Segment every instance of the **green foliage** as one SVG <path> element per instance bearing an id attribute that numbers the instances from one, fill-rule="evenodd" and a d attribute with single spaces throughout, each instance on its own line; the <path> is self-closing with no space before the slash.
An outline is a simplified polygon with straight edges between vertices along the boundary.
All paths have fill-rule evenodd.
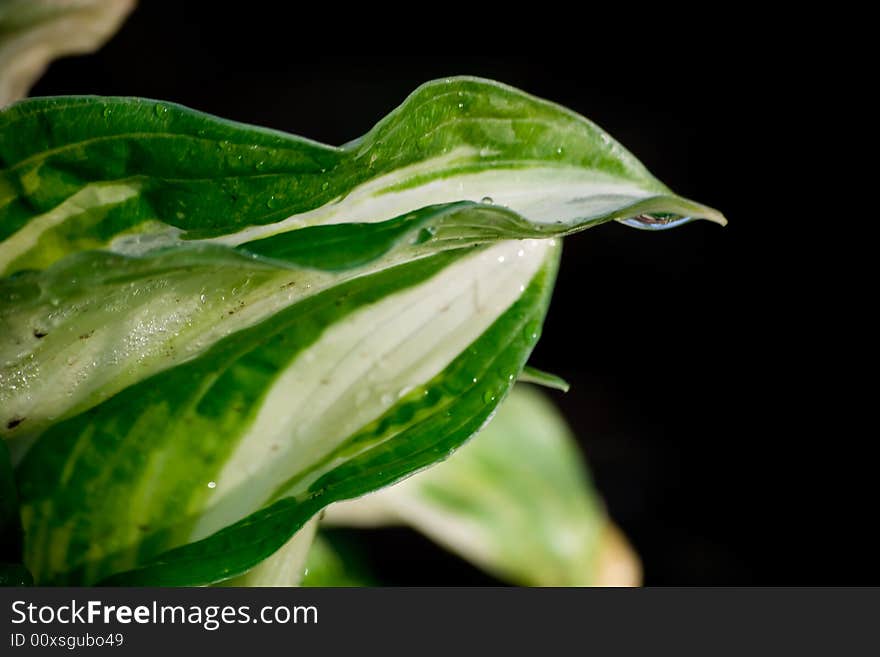
<path id="1" fill-rule="evenodd" d="M 682 217 L 724 220 L 716 211 L 674 195 L 599 127 L 563 108 L 491 81 L 458 77 L 425 84 L 364 137 L 339 148 L 202 114 L 173 104 L 133 98 L 69 97 L 25 100 L 0 112 L 0 371 L 0 429 L 11 451 L 23 533 L 23 562 L 39 584 L 205 585 L 241 576 L 280 550 L 321 508 L 381 488 L 447 457 L 486 423 L 519 376 L 540 334 L 558 263 L 561 236 L 616 219 L 649 227 L 679 225 Z"/>

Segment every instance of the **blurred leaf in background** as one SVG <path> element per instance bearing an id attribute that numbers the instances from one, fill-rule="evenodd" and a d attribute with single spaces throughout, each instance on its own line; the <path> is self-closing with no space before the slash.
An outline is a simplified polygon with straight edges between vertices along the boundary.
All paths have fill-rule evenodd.
<path id="1" fill-rule="evenodd" d="M 533 386 L 518 385 L 486 427 L 448 460 L 391 487 L 327 508 L 325 524 L 364 527 L 405 524 L 501 579 L 516 584 L 542 586 L 635 585 L 642 579 L 638 559 L 622 534 L 609 519 L 586 470 L 573 435 L 554 405 Z M 306 583 L 334 586 L 332 576 L 319 581 L 315 575 Z"/>
<path id="2" fill-rule="evenodd" d="M 0 107 L 24 97 L 52 60 L 61 57 L 92 52 L 101 47 L 116 31 L 135 6 L 135 0 L 0 0 Z"/>

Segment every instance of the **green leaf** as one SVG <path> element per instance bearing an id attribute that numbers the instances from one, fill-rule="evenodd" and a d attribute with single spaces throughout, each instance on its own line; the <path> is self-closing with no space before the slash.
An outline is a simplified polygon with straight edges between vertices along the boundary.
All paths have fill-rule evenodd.
<path id="1" fill-rule="evenodd" d="M 441 252 L 454 251 L 515 238 L 544 235 L 543 231 L 505 209 L 464 202 L 426 208 L 380 224 L 343 224 L 306 228 L 255 244 L 253 251 L 209 245 L 183 246 L 136 258 L 100 252 L 77 253 L 41 272 L 26 272 L 0 281 L 0 327 L 8 337 L 0 345 L 0 401 L 5 414 L 0 417 L 0 432 L 17 438 L 17 452 L 48 425 L 89 408 L 121 390 L 153 374 L 191 359 L 225 336 L 266 319 L 279 310 L 365 274 Z M 496 257 L 502 266 L 507 258 L 528 266 L 534 243 L 525 241 L 516 248 L 504 247 Z M 478 297 L 486 293 L 476 282 L 473 293 Z"/>
<path id="2" fill-rule="evenodd" d="M 534 383 L 548 388 L 566 392 L 570 389 L 570 384 L 560 377 L 551 373 L 546 372 L 530 366 L 525 366 L 519 376 L 518 381 L 525 383 Z"/>
<path id="3" fill-rule="evenodd" d="M 102 46 L 116 31 L 135 5 L 135 0 L 0 0 L 0 107 L 25 96 L 31 86 L 41 75 L 52 60 L 64 56 L 91 52 Z"/>
<path id="4" fill-rule="evenodd" d="M 81 249 L 103 248 L 124 254 L 139 254 L 162 245 L 204 240 L 239 246 L 305 226 L 390 220 L 431 204 L 490 199 L 537 223 L 582 228 L 612 219 L 664 216 L 645 225 L 666 225 L 671 215 L 724 221 L 719 212 L 674 195 L 604 131 L 571 111 L 497 83 L 473 78 L 454 78 L 425 84 L 365 136 L 339 148 L 264 129 L 230 122 L 168 103 L 132 98 L 65 97 L 25 100 L 0 114 L 0 239 L 0 272 L 42 267 Z"/>
<path id="5" fill-rule="evenodd" d="M 262 587 L 299 586 L 307 569 L 306 561 L 313 548 L 313 543 L 318 522 L 317 516 L 307 523 L 298 531 L 276 552 L 243 575 L 220 583 L 224 586 L 251 587 Z"/>
<path id="6" fill-rule="evenodd" d="M 307 298 L 253 326 L 230 334 L 202 355 L 127 388 L 89 410 L 49 427 L 32 445 L 17 468 L 24 516 L 30 535 L 25 559 L 39 581 L 86 582 L 135 566 L 173 545 L 186 545 L 124 581 L 137 584 L 208 583 L 239 574 L 271 554 L 312 515 L 328 503 L 382 486 L 445 455 L 480 427 L 521 367 L 537 338 L 550 293 L 557 251 L 547 240 L 531 243 L 505 242 L 486 250 L 449 251 L 357 278 Z M 246 516 L 274 500 L 279 500 L 255 517 Z M 474 297 L 474 279 L 487 287 Z"/>
<path id="7" fill-rule="evenodd" d="M 301 587 L 354 587 L 379 585 L 368 568 L 362 556 L 357 551 L 355 547 L 336 537 L 332 537 L 325 532 L 319 532 L 316 536 L 307 557 Z"/>
<path id="8" fill-rule="evenodd" d="M 608 533 L 608 520 L 579 455 L 577 445 L 566 424 L 551 403 L 535 389 L 518 385 L 500 408 L 495 418 L 470 442 L 444 462 L 397 484 L 366 496 L 328 507 L 326 519 L 328 523 L 363 527 L 401 523 L 413 527 L 454 552 L 499 577 L 518 584 L 545 586 L 584 586 L 608 581 L 601 572 Z"/>
<path id="9" fill-rule="evenodd" d="M 611 220 L 674 212 L 722 220 L 719 213 L 673 195 L 602 131 L 572 112 L 495 83 L 465 78 L 426 84 L 363 138 L 339 149 L 152 101 L 82 97 L 26 100 L 0 113 L 0 262 L 10 276 L 0 281 L 0 426 L 12 450 L 25 533 L 24 560 L 40 584 L 192 585 L 214 583 L 242 575 L 272 555 L 326 505 L 386 486 L 447 456 L 481 427 L 518 377 L 540 333 L 559 260 L 558 236 Z"/>

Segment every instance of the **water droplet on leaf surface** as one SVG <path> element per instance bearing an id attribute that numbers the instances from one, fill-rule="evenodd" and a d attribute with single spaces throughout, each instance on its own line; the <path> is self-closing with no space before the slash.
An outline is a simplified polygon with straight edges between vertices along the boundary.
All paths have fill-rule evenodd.
<path id="1" fill-rule="evenodd" d="M 434 236 L 436 232 L 436 228 L 432 227 L 423 227 L 418 233 L 414 242 L 416 244 L 422 244 L 428 241 Z"/>
<path id="2" fill-rule="evenodd" d="M 630 227 L 645 230 L 662 230 L 676 227 L 694 220 L 692 218 L 668 213 L 658 213 L 646 214 L 648 213 L 617 220 L 621 223 Z"/>
<path id="3" fill-rule="evenodd" d="M 535 321 L 527 323 L 523 330 L 524 337 L 529 341 L 533 341 L 537 340 L 540 336 L 541 330 L 541 326 L 540 322 Z"/>

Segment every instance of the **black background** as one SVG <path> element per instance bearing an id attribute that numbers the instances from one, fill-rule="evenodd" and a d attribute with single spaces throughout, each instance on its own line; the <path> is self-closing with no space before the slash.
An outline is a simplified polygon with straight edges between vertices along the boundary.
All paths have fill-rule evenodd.
<path id="1" fill-rule="evenodd" d="M 814 584 L 879 582 L 875 544 L 869 542 L 876 516 L 868 431 L 850 428 L 846 412 L 829 409 L 842 382 L 826 368 L 846 352 L 846 340 L 825 331 L 843 301 L 827 277 L 848 255 L 827 243 L 816 250 L 804 242 L 827 217 L 801 203 L 805 195 L 815 200 L 829 184 L 823 174 L 837 166 L 835 159 L 817 155 L 816 149 L 835 140 L 833 125 L 812 122 L 804 112 L 821 97 L 822 76 L 791 49 L 754 56 L 753 35 L 741 35 L 734 48 L 717 42 L 697 48 L 669 40 L 616 39 L 613 47 L 584 47 L 576 54 L 452 56 L 440 41 L 432 56 L 410 54 L 407 42 L 395 56 L 372 55 L 369 30 L 353 41 L 357 55 L 327 56 L 333 45 L 303 51 L 295 34 L 311 27 L 290 21 L 294 10 L 282 3 L 206 13 L 204 5 L 177 2 L 172 17 L 166 5 L 144 2 L 110 43 L 98 54 L 56 62 L 32 94 L 94 93 L 162 98 L 237 120 L 273 127 L 337 145 L 363 134 L 422 81 L 467 73 L 497 79 L 570 107 L 606 128 L 676 192 L 721 209 L 731 221 L 726 228 L 703 222 L 656 234 L 608 224 L 566 240 L 562 268 L 545 331 L 531 363 L 570 380 L 572 391 L 553 395 L 576 431 L 609 511 L 642 555 L 647 584 Z M 488 580 L 416 535 L 402 530 L 381 530 L 368 537 L 373 561 L 390 584 L 470 584 Z"/>

